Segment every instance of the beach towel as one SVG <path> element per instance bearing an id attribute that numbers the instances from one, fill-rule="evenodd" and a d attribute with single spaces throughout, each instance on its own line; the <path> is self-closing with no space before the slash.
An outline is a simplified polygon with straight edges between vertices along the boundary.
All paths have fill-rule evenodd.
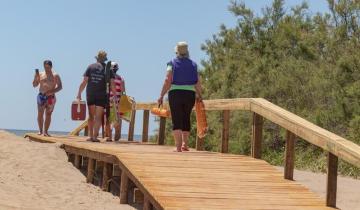
<path id="1" fill-rule="evenodd" d="M 205 106 L 203 102 L 204 101 L 199 101 L 197 100 L 195 104 L 195 108 L 197 125 L 197 136 L 200 138 L 204 138 L 206 135 L 208 130 L 208 126 L 206 116 Z"/>

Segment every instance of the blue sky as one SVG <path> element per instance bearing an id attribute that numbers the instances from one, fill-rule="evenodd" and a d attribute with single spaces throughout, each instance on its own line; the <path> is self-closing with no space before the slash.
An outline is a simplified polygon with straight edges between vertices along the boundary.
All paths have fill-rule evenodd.
<path id="1" fill-rule="evenodd" d="M 37 129 L 36 122 L 36 95 L 38 91 L 31 86 L 35 68 L 42 68 L 42 60 L 47 59 L 53 60 L 54 70 L 59 73 L 62 79 L 64 88 L 57 96 L 58 100 L 54 114 L 51 130 L 68 131 L 77 126 L 80 122 L 73 122 L 70 118 L 70 106 L 76 95 L 78 87 L 87 66 L 94 61 L 94 56 L 99 49 L 107 50 L 109 59 L 118 61 L 120 66 L 120 73 L 125 77 L 127 88 L 127 93 L 140 102 L 149 101 L 155 101 L 158 97 L 165 73 L 165 65 L 174 55 L 173 50 L 176 42 L 185 40 L 190 44 L 191 57 L 198 62 L 206 58 L 199 46 L 218 32 L 220 24 L 231 26 L 235 24 L 235 19 L 227 10 L 230 1 L 224 0 L 185 0 L 181 1 L 169 0 L 155 0 L 151 1 L 139 0 L 105 0 L 101 1 L 89 0 L 1 0 L 0 15 L 0 56 L 2 65 L 0 69 L 1 76 L 0 89 L 1 98 L 0 109 L 0 128 L 13 129 Z M 245 4 L 259 13 L 264 6 L 271 4 L 271 0 L 247 0 Z M 309 1 L 310 8 L 313 13 L 327 11 L 327 0 L 318 1 Z M 141 121 L 142 113 L 138 113 L 135 133 L 141 133 Z M 285 3 L 287 8 L 302 2 L 297 0 L 289 0 Z M 157 125 L 151 122 L 150 130 L 154 130 Z M 123 128 L 125 133 L 127 126 Z"/>

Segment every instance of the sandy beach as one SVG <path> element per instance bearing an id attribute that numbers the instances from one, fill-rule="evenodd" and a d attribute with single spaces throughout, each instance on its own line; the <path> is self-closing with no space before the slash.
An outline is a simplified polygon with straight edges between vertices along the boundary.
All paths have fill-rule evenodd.
<path id="1" fill-rule="evenodd" d="M 134 208 L 127 205 L 119 205 L 119 198 L 109 193 L 101 191 L 99 187 L 87 183 L 83 174 L 72 166 L 67 160 L 66 153 L 55 144 L 43 144 L 34 142 L 30 142 L 22 138 L 0 130 L 0 210 L 46 210 L 54 209 L 67 210 L 129 210 Z"/>
<path id="2" fill-rule="evenodd" d="M 14 209 L 31 210 L 64 209 L 105 210 L 126 210 L 134 208 L 127 205 L 119 205 L 119 198 L 109 193 L 101 191 L 98 187 L 86 183 L 84 175 L 71 164 L 67 161 L 67 157 L 64 151 L 55 144 L 43 144 L 34 142 L 30 142 L 22 138 L 0 130 L 0 210 L 10 210 Z M 344 210 L 360 210 L 360 180 L 357 180 L 345 177 L 339 177 L 338 184 L 338 207 Z M 326 176 L 327 175 L 295 170 L 295 179 L 325 199 L 326 183 Z M 283 170 L 279 166 L 278 170 Z"/>
<path id="3" fill-rule="evenodd" d="M 338 176 L 337 202 L 337 207 L 343 210 L 360 210 L 360 180 L 358 180 L 347 177 Z M 326 174 L 321 174 L 304 171 L 295 170 L 294 175 L 294 179 L 310 189 L 312 191 L 316 193 L 325 200 L 326 196 L 326 184 L 327 178 Z M 282 172 L 283 168 L 278 167 Z"/>

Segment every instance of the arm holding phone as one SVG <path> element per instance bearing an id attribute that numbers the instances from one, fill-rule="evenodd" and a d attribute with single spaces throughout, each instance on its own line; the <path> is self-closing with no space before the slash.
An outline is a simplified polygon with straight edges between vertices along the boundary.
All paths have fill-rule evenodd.
<path id="1" fill-rule="evenodd" d="M 33 86 L 34 88 L 38 86 L 40 82 L 40 76 L 39 69 L 35 69 L 35 74 L 33 82 Z"/>

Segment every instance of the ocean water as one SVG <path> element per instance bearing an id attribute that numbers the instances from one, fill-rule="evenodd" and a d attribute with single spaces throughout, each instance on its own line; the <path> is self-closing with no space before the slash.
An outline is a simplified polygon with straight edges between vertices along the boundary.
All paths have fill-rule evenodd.
<path id="1" fill-rule="evenodd" d="M 15 134 L 15 135 L 23 137 L 26 133 L 38 133 L 38 131 L 36 130 L 28 130 L 10 129 L 3 129 L 6 131 Z M 69 131 L 49 131 L 50 135 L 68 135 L 69 133 Z M 134 135 L 134 140 L 137 141 L 141 141 L 142 137 L 142 135 Z M 128 137 L 128 135 L 127 134 L 123 134 L 122 137 L 122 139 L 127 139 Z M 81 136 L 81 133 L 80 134 Z"/>

